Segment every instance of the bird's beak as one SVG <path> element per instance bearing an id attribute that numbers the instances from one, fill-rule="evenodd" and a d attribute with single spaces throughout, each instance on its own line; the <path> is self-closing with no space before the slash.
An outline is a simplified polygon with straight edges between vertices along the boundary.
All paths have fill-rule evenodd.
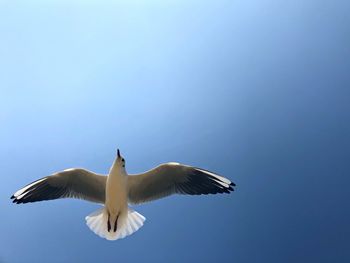
<path id="1" fill-rule="evenodd" d="M 117 150 L 117 154 L 118 158 L 121 158 L 120 152 L 118 148 Z"/>

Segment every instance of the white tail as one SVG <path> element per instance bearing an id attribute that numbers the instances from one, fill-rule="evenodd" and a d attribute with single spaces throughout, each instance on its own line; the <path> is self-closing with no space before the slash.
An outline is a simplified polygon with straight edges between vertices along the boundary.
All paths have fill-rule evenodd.
<path id="1" fill-rule="evenodd" d="M 129 207 L 128 210 L 128 214 L 126 219 L 118 228 L 116 232 L 110 231 L 109 233 L 107 229 L 107 224 L 108 216 L 106 211 L 104 207 L 88 215 L 85 219 L 88 226 L 94 233 L 105 239 L 110 240 L 115 240 L 120 239 L 132 234 L 137 231 L 141 227 L 142 227 L 145 220 L 145 217 L 140 214 Z"/>

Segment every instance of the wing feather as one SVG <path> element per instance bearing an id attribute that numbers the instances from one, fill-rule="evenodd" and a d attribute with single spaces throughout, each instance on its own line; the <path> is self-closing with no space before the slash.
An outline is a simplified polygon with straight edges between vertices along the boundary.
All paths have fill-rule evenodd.
<path id="1" fill-rule="evenodd" d="M 31 183 L 17 191 L 11 198 L 13 202 L 18 204 L 23 203 L 33 202 L 63 198 L 75 198 L 87 200 L 92 202 L 101 203 L 105 203 L 105 189 L 107 176 L 99 175 L 81 168 L 77 168 L 75 169 L 68 169 L 40 179 Z"/>
<path id="2" fill-rule="evenodd" d="M 203 169 L 175 163 L 166 163 L 144 173 L 135 175 L 128 176 L 128 192 L 129 202 L 136 204 L 150 201 L 165 197 L 174 194 L 184 194 L 193 195 L 225 193 L 229 193 L 234 190 L 233 187 L 235 184 L 226 178 L 209 171 Z"/>

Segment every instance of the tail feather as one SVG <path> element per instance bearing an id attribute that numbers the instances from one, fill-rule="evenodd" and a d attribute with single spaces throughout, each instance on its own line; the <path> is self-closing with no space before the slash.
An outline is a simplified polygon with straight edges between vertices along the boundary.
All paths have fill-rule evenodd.
<path id="1" fill-rule="evenodd" d="M 142 215 L 130 208 L 128 208 L 128 212 L 126 220 L 119 226 L 119 224 L 116 232 L 112 231 L 108 232 L 107 225 L 108 216 L 105 208 L 104 207 L 88 215 L 85 219 L 88 226 L 93 232 L 99 236 L 108 240 L 115 240 L 123 238 L 136 232 L 139 228 L 143 226 L 145 219 Z"/>

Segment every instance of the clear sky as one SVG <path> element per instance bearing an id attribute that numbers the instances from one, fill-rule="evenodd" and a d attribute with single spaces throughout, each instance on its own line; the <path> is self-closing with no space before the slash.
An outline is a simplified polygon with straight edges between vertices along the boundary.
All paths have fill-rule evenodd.
<path id="1" fill-rule="evenodd" d="M 43 262 L 326 262 L 350 262 L 350 135 L 350 1 L 295 0 L 287 1 L 260 0 L 172 1 L 19 1 L 0 1 L 0 160 L 1 173 L 0 194 L 0 263 Z M 174 196 L 134 208 L 147 218 L 145 225 L 130 237 L 114 242 L 103 240 L 88 229 L 83 218 L 100 206 L 79 200 L 60 200 L 22 205 L 13 205 L 9 198 L 17 189 L 34 180 L 69 167 L 83 167 L 99 173 L 107 173 L 118 147 L 126 159 L 128 173 L 142 172 L 162 162 L 175 161 L 208 169 L 228 177 L 237 184 L 237 190 L 229 195 L 201 196 Z"/>

